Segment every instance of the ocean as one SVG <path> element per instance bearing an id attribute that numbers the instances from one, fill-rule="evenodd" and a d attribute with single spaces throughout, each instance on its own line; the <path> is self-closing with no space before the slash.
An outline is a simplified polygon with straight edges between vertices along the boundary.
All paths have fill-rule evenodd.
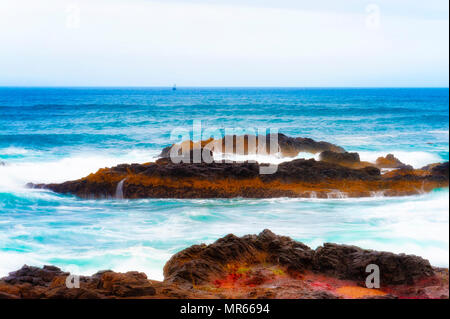
<path id="1" fill-rule="evenodd" d="M 277 234 L 289 236 L 314 248 L 326 242 L 356 245 L 365 248 L 418 255 L 428 259 L 433 265 L 449 267 L 449 193 L 447 188 L 416 196 L 389 198 L 375 196 L 370 198 L 308 199 L 211 199 L 205 200 L 163 199 L 123 200 L 84 200 L 71 196 L 58 195 L 49 191 L 27 189 L 24 184 L 59 182 L 83 177 L 102 168 L 124 163 L 142 163 L 156 160 L 162 148 L 181 140 L 172 140 L 174 129 L 193 131 L 193 123 L 201 123 L 202 129 L 223 132 L 230 127 L 244 133 L 261 128 L 271 128 L 290 136 L 308 137 L 333 143 L 360 154 L 361 160 L 373 161 L 379 156 L 391 153 L 404 162 L 418 168 L 431 163 L 449 160 L 449 89 L 439 89 L 254 88 L 180 88 L 174 91 L 170 88 L 0 88 L 0 163 L 0 209 L 0 277 L 19 268 L 24 264 L 40 266 L 51 263 L 73 273 L 90 275 L 101 269 L 120 271 L 136 270 L 145 272 L 151 279 L 163 279 L 162 267 L 172 254 L 193 244 L 210 243 L 229 233 L 240 235 L 258 233 L 267 227 Z M 298 157 L 315 157 L 300 153 Z"/>

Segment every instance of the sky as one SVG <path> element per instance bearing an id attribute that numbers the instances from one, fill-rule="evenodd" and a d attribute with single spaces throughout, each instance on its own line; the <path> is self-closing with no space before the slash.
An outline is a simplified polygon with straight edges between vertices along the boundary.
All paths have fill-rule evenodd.
<path id="1" fill-rule="evenodd" d="M 331 87 L 449 87 L 449 9 L 447 0 L 385 0 L 373 1 L 351 0 L 307 0 L 190 0 L 184 1 L 114 0 L 0 0 L 0 86 L 171 86 L 175 83 L 179 86 L 247 86 Z"/>

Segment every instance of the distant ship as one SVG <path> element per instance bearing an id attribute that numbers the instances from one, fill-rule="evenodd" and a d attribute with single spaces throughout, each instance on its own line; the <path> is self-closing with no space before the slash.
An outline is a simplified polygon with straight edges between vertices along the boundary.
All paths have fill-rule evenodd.
<path id="1" fill-rule="evenodd" d="M 174 92 L 177 88 L 176 89 L 176 84 L 174 84 L 172 89 Z"/>

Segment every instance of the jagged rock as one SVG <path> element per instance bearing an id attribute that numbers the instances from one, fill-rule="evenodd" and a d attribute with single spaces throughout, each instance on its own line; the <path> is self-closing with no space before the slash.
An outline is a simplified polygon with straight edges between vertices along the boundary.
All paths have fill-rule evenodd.
<path id="1" fill-rule="evenodd" d="M 155 163 L 133 164 L 123 164 L 110 168 L 105 168 L 78 180 L 55 184 L 27 184 L 32 188 L 42 188 L 65 194 L 71 194 L 84 198 L 226 198 L 317 197 L 321 198 L 338 197 L 362 197 L 371 196 L 375 193 L 387 196 L 402 196 L 415 194 L 441 187 L 448 187 L 448 163 L 441 164 L 421 170 L 416 170 L 400 162 L 391 154 L 377 160 L 381 166 L 401 166 L 401 168 L 382 175 L 376 164 L 360 161 L 358 153 L 350 153 L 338 146 L 324 141 L 318 142 L 308 138 L 294 138 L 281 134 L 269 134 L 258 139 L 252 135 L 228 136 L 218 140 L 210 139 L 198 142 L 187 141 L 169 146 L 162 151 L 161 156 Z M 215 149 L 240 154 L 249 154 L 265 147 L 269 149 L 276 141 L 279 145 L 280 149 L 284 156 L 294 156 L 301 152 L 320 153 L 321 161 L 299 159 L 272 165 L 248 161 L 242 162 L 213 161 L 213 153 Z M 226 139 L 231 141 L 230 150 L 224 149 Z M 249 141 L 257 139 L 256 146 Z"/>
<path id="2" fill-rule="evenodd" d="M 163 149 L 160 155 L 163 158 L 169 158 L 172 148 L 176 147 L 177 152 L 182 148 L 190 150 L 207 148 L 214 152 L 221 153 L 231 153 L 243 155 L 254 154 L 262 151 L 270 155 L 270 145 L 277 142 L 279 148 L 275 152 L 280 151 L 281 155 L 287 157 L 295 157 L 299 152 L 318 153 L 328 150 L 335 152 L 344 152 L 344 149 L 336 145 L 322 141 L 319 142 L 309 138 L 295 137 L 289 137 L 283 134 L 279 133 L 277 134 L 270 134 L 258 137 L 254 135 L 230 135 L 218 140 L 210 139 L 198 142 L 186 141 L 179 144 L 174 144 Z"/>
<path id="3" fill-rule="evenodd" d="M 180 252 L 173 256 L 166 264 L 164 268 L 165 281 L 169 282 L 189 284 L 199 284 L 207 282 L 215 276 L 219 276 L 225 272 L 225 267 L 231 263 L 242 263 L 251 264 L 260 263 L 264 261 L 280 264 L 292 270 L 301 271 L 310 266 L 313 251 L 307 246 L 301 243 L 295 242 L 288 237 L 278 236 L 268 230 L 264 230 L 258 236 L 254 235 L 239 237 L 230 234 L 210 245 L 195 245 Z"/>
<path id="4" fill-rule="evenodd" d="M 376 159 L 376 163 L 375 163 L 378 168 L 390 168 L 409 169 L 413 169 L 412 165 L 407 165 L 403 163 L 392 154 L 387 154 L 386 157 L 379 157 Z"/>
<path id="5" fill-rule="evenodd" d="M 125 273 L 105 272 L 101 275 L 101 278 L 98 285 L 100 289 L 106 290 L 107 293 L 115 296 L 124 297 L 129 297 L 146 296 L 155 295 L 156 291 L 155 289 L 149 282 L 146 275 L 143 273 L 133 271 Z"/>
<path id="6" fill-rule="evenodd" d="M 325 151 L 321 153 L 320 153 L 319 157 L 321 161 L 343 165 L 352 165 L 358 163 L 360 163 L 360 158 L 358 153 L 349 153 L 351 152 L 338 153 L 331 151 Z"/>
<path id="7" fill-rule="evenodd" d="M 449 176 L 449 162 L 444 162 L 446 163 L 439 164 L 431 168 L 431 174 L 434 176 L 443 176 L 447 178 L 448 180 Z"/>
<path id="8" fill-rule="evenodd" d="M 367 277 L 366 268 L 369 264 L 374 264 L 378 266 L 380 270 L 380 278 L 384 285 L 412 284 L 419 279 L 433 276 L 434 272 L 428 261 L 416 256 L 402 254 L 398 255 L 387 252 L 381 252 L 363 249 L 353 246 L 341 245 L 326 243 L 321 247 L 317 248 L 314 255 L 313 266 L 314 270 L 341 278 L 363 281 Z"/>
<path id="9" fill-rule="evenodd" d="M 54 278 L 58 276 L 66 276 L 70 274 L 62 271 L 58 267 L 46 265 L 42 268 L 25 265 L 22 268 L 14 272 L 9 273 L 9 276 L 2 279 L 7 283 L 13 284 L 28 283 L 33 284 L 31 285 L 47 286 L 51 283 Z"/>
<path id="10" fill-rule="evenodd" d="M 236 197 L 259 198 L 282 197 L 309 197 L 313 196 L 325 198 L 338 191 L 350 197 L 371 196 L 373 192 L 383 192 L 387 196 L 400 196 L 415 194 L 422 191 L 429 191 L 435 188 L 448 186 L 448 166 L 439 166 L 431 171 L 400 169 L 381 175 L 378 168 L 367 166 L 357 169 L 321 161 L 299 159 L 278 164 L 274 174 L 260 174 L 263 164 L 247 162 L 237 163 L 174 163 L 168 159 L 161 159 L 155 163 L 137 164 L 123 164 L 115 167 L 101 169 L 96 173 L 81 179 L 57 184 L 28 184 L 29 187 L 49 189 L 59 193 L 73 194 L 83 198 L 115 198 L 120 182 L 122 198 L 227 198 Z"/>
<path id="11" fill-rule="evenodd" d="M 199 284 L 207 282 L 225 272 L 225 267 L 230 264 L 235 263 L 250 265 L 265 262 L 284 266 L 288 271 L 301 272 L 308 270 L 312 270 L 340 278 L 363 282 L 368 275 L 365 271 L 369 264 L 379 265 L 382 283 L 386 285 L 413 284 L 419 279 L 433 276 L 434 272 L 428 261 L 416 256 L 366 250 L 353 246 L 330 244 L 325 244 L 314 251 L 304 244 L 295 241 L 288 237 L 275 235 L 270 230 L 265 230 L 258 235 L 249 235 L 242 237 L 228 235 L 210 245 L 195 245 L 176 254 L 167 262 L 164 268 L 164 275 L 167 282 L 190 284 Z"/>

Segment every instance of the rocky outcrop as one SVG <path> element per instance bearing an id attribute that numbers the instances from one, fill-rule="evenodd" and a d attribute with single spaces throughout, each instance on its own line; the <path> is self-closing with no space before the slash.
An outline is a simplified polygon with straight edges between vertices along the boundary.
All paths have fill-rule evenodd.
<path id="1" fill-rule="evenodd" d="M 205 283 L 224 275 L 231 264 L 240 264 L 249 266 L 262 263 L 283 266 L 289 274 L 301 273 L 309 270 L 343 279 L 352 280 L 363 284 L 367 276 L 366 267 L 371 264 L 375 264 L 380 268 L 381 280 L 385 285 L 398 285 L 413 284 L 419 280 L 433 276 L 434 272 L 428 261 L 416 256 L 366 250 L 353 246 L 340 245 L 327 243 L 315 250 L 288 237 L 276 235 L 269 230 L 265 230 L 258 235 L 248 235 L 240 238 L 230 234 L 210 245 L 199 245 L 193 246 L 174 255 L 167 263 L 164 268 L 164 274 L 167 282 L 185 283 L 189 285 Z"/>
<path id="2" fill-rule="evenodd" d="M 20 284 L 29 283 L 33 285 L 38 285 L 45 286 L 50 284 L 55 277 L 62 276 L 66 276 L 70 273 L 62 272 L 59 268 L 52 266 L 45 266 L 42 268 L 24 265 L 21 269 L 10 273 L 8 277 L 2 278 L 6 283 L 15 284 Z"/>
<path id="3" fill-rule="evenodd" d="M 235 197 L 258 198 L 283 197 L 324 197 L 343 196 L 354 197 L 371 196 L 373 192 L 382 193 L 387 196 L 409 195 L 431 190 L 435 188 L 448 186 L 448 165 L 438 166 L 429 171 L 407 170 L 397 170 L 381 175 L 379 169 L 371 166 L 355 169 L 332 163 L 320 161 L 299 159 L 279 164 L 274 174 L 259 174 L 263 164 L 245 162 L 235 163 L 174 163 L 169 159 L 160 159 L 156 163 L 136 164 L 123 164 L 115 167 L 102 169 L 84 178 L 59 184 L 29 184 L 30 187 L 47 189 L 60 193 L 76 195 L 83 198 L 115 198 L 119 184 L 124 198 L 230 198 Z"/>
<path id="4" fill-rule="evenodd" d="M 267 263 L 278 264 L 285 267 L 290 271 L 295 271 L 300 272 L 311 267 L 313 254 L 314 252 L 307 246 L 301 243 L 293 241 L 289 237 L 277 236 L 268 230 L 265 230 L 258 235 L 251 235 L 240 237 L 230 234 L 210 245 L 196 245 L 182 251 L 173 256 L 166 264 L 164 268 L 164 272 L 165 280 L 169 282 L 192 284 L 202 284 L 224 275 L 231 264 L 237 264 L 252 265 L 260 263 Z"/>
<path id="5" fill-rule="evenodd" d="M 354 246 L 340 245 L 327 243 L 315 250 L 313 268 L 317 271 L 344 279 L 366 278 L 366 267 L 371 264 L 377 265 L 380 270 L 380 278 L 383 283 L 389 285 L 403 285 L 407 284 L 412 285 L 419 280 L 425 277 L 431 277 L 434 273 L 432 268 L 428 261 L 416 256 L 402 254 L 398 255 L 391 253 L 366 250 Z"/>
<path id="6" fill-rule="evenodd" d="M 324 151 L 331 151 L 340 153 L 345 151 L 342 147 L 323 141 L 316 141 L 310 138 L 292 137 L 279 133 L 277 134 L 270 134 L 258 137 L 254 135 L 230 135 L 216 140 L 212 138 L 198 142 L 189 141 L 185 141 L 179 144 L 174 144 L 163 149 L 160 155 L 163 158 L 169 158 L 171 153 L 172 149 L 176 149 L 175 153 L 180 153 L 184 148 L 186 153 L 191 150 L 205 148 L 210 150 L 214 153 L 229 153 L 243 155 L 254 154 L 263 152 L 268 154 L 272 154 L 270 145 L 278 142 L 278 147 L 275 151 L 280 153 L 284 157 L 295 157 L 301 152 L 314 153 L 320 153 Z"/>
<path id="7" fill-rule="evenodd" d="M 358 153 L 352 153 L 348 152 L 338 153 L 331 151 L 325 151 L 319 154 L 320 161 L 322 161 L 327 162 L 349 167 L 353 167 L 360 168 L 360 158 Z"/>
<path id="8" fill-rule="evenodd" d="M 379 168 L 389 168 L 408 169 L 413 169 L 412 165 L 407 165 L 403 163 L 392 154 L 388 154 L 384 157 L 378 157 L 375 164 Z"/>
<path id="9" fill-rule="evenodd" d="M 211 139 L 198 142 L 187 141 L 165 148 L 156 163 L 132 164 L 124 164 L 109 168 L 105 168 L 78 180 L 65 182 L 60 184 L 28 184 L 29 187 L 48 189 L 59 193 L 76 195 L 83 198 L 228 198 L 236 197 L 257 198 L 286 197 L 358 197 L 371 196 L 375 193 L 387 196 L 399 196 L 410 195 L 429 191 L 435 188 L 448 186 L 448 163 L 438 164 L 417 171 L 402 163 L 391 154 L 379 158 L 375 164 L 360 161 L 359 154 L 346 152 L 343 148 L 327 142 L 298 137 L 294 138 L 281 134 L 269 134 L 258 139 L 250 135 L 230 136 L 217 140 Z M 228 152 L 246 155 L 257 152 L 262 148 L 269 152 L 276 141 L 279 146 L 278 150 L 285 156 L 296 156 L 299 152 L 320 153 L 320 161 L 300 159 L 284 162 L 277 165 L 252 162 L 214 161 L 214 152 Z M 380 168 L 400 168 L 381 175 Z"/>
<path id="10" fill-rule="evenodd" d="M 288 237 L 276 235 L 269 230 L 264 230 L 258 235 L 249 235 L 238 237 L 230 234 L 209 245 L 202 244 L 192 246 L 175 254 L 164 266 L 164 282 L 149 280 L 144 273 L 132 271 L 125 273 L 118 273 L 108 270 L 99 272 L 91 276 L 79 276 L 79 286 L 71 288 L 66 285 L 68 274 L 53 266 L 45 266 L 41 268 L 26 266 L 19 270 L 0 280 L 0 298 L 56 298 L 60 299 L 139 298 L 300 298 L 308 299 L 345 298 L 448 298 L 448 269 L 430 267 L 429 261 L 417 256 L 367 250 L 352 246 L 332 244 L 325 244 L 315 250 Z M 365 288 L 366 266 L 373 263 L 379 267 L 381 280 L 379 289 Z"/>
<path id="11" fill-rule="evenodd" d="M 436 176 L 438 177 L 442 176 L 448 179 L 449 177 L 449 162 L 444 162 L 446 163 L 438 163 L 438 164 L 433 166 L 430 170 L 432 176 Z"/>
<path id="12" fill-rule="evenodd" d="M 413 170 L 413 167 L 410 165 L 406 165 L 396 158 L 393 154 L 389 154 L 385 157 L 381 157 L 377 158 L 376 162 L 372 163 L 365 161 L 361 161 L 358 153 L 354 152 L 350 153 L 350 152 L 337 153 L 332 151 L 324 151 L 319 155 L 319 159 L 323 161 L 336 164 L 347 167 L 358 169 L 368 167 L 375 167 L 381 169 L 404 169 Z"/>
<path id="13" fill-rule="evenodd" d="M 18 298 L 75 299 L 121 298 L 131 297 L 148 296 L 155 295 L 156 291 L 152 284 L 147 278 L 146 274 L 133 271 L 125 273 L 117 273 L 110 271 L 102 271 L 97 273 L 92 276 L 80 276 L 78 280 L 79 287 L 77 287 L 73 278 L 68 279 L 69 273 L 63 272 L 58 268 L 53 266 L 45 266 L 41 268 L 24 265 L 21 269 L 0 280 L 0 293 L 7 293 Z M 72 286 L 68 288 L 66 281 L 70 282 Z"/>

